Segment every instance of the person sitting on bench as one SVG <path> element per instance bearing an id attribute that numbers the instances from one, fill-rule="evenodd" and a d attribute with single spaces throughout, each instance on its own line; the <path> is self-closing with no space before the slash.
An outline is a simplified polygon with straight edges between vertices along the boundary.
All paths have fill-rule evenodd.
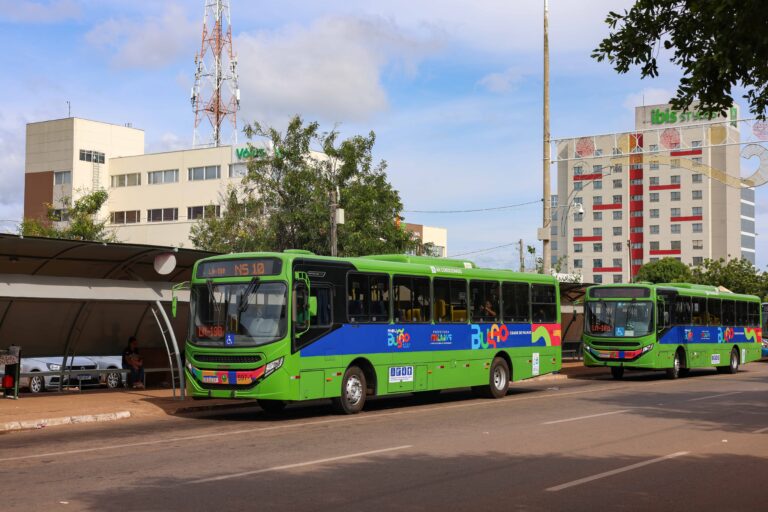
<path id="1" fill-rule="evenodd" d="M 128 341 L 128 345 L 123 352 L 122 361 L 122 365 L 123 369 L 130 370 L 127 383 L 131 387 L 133 388 L 144 389 L 144 375 L 143 360 L 139 353 L 137 340 L 135 336 L 131 336 Z"/>

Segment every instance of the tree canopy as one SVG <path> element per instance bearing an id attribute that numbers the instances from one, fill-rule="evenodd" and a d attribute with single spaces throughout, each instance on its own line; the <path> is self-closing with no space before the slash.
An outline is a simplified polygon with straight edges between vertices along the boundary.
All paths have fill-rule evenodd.
<path id="1" fill-rule="evenodd" d="M 726 262 L 723 258 L 715 260 L 707 259 L 699 266 L 692 267 L 692 278 L 694 283 L 722 286 L 735 293 L 753 294 L 762 297 L 766 295 L 768 278 L 765 273 L 760 273 L 747 259 L 731 259 Z"/>
<path id="2" fill-rule="evenodd" d="M 768 41 L 764 34 L 768 23 L 768 2 L 761 0 L 637 0 L 632 8 L 621 13 L 611 11 L 605 20 L 612 31 L 593 52 L 592 57 L 600 61 L 608 60 L 618 73 L 627 73 L 632 66 L 639 66 L 642 78 L 659 76 L 658 58 L 661 48 L 672 53 L 670 60 L 683 72 L 672 105 L 678 109 L 686 109 L 697 98 L 704 109 L 723 112 L 733 104 L 732 87 L 739 85 L 745 88 L 744 98 L 750 103 L 750 110 L 763 119 L 768 105 Z"/>
<path id="3" fill-rule="evenodd" d="M 107 242 L 113 242 L 117 241 L 115 234 L 106 227 L 107 220 L 98 220 L 97 216 L 99 211 L 108 199 L 108 193 L 103 190 L 97 190 L 86 194 L 74 201 L 73 205 L 68 210 L 68 220 L 59 224 L 58 221 L 62 221 L 61 214 L 52 204 L 47 204 L 47 213 L 45 219 L 23 219 L 18 232 L 25 236 L 37 236 L 53 238 Z M 68 203 L 70 199 L 65 199 L 63 203 Z"/>
<path id="4" fill-rule="evenodd" d="M 374 163 L 372 152 L 376 135 L 356 136 L 340 141 L 338 130 L 322 133 L 317 122 L 306 123 L 296 115 L 290 121 L 284 133 L 257 123 L 246 126 L 245 131 L 250 140 L 255 137 L 268 140 L 274 150 L 261 155 L 254 151 L 248 163 L 248 171 L 240 187 L 231 187 L 221 199 L 221 217 L 212 216 L 201 220 L 192 227 L 190 238 L 196 247 L 220 252 L 304 249 L 319 254 L 330 254 L 330 192 L 340 190 L 339 207 L 345 209 L 345 224 L 338 227 L 338 254 L 345 256 L 390 252 L 399 253 L 415 248 L 416 242 L 399 223 L 402 207 L 399 194 L 387 180 L 385 161 Z"/>
<path id="5" fill-rule="evenodd" d="M 680 261 L 674 258 L 663 258 L 655 262 L 646 263 L 640 268 L 636 277 L 636 281 L 646 281 L 654 283 L 691 282 L 692 275 L 689 267 Z"/>

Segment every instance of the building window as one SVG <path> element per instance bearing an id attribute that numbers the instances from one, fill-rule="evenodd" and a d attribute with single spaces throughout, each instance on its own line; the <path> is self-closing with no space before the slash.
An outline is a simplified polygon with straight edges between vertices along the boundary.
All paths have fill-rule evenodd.
<path id="1" fill-rule="evenodd" d="M 630 185 L 641 185 L 643 184 L 643 180 L 638 178 L 637 179 L 633 179 L 630 181 Z"/>
<path id="2" fill-rule="evenodd" d="M 641 226 L 637 226 L 635 227 L 631 227 L 630 233 L 643 233 L 643 227 Z"/>
<path id="3" fill-rule="evenodd" d="M 622 250 L 622 243 L 620 242 L 617 242 L 613 243 L 613 251 L 616 252 L 621 252 Z"/>
<path id="4" fill-rule="evenodd" d="M 151 209 L 147 210 L 147 222 L 163 222 L 174 221 L 178 220 L 178 208 L 165 208 L 163 209 Z"/>
<path id="5" fill-rule="evenodd" d="M 702 157 L 692 157 L 691 159 L 694 165 L 694 166 L 698 166 L 702 165 L 703 162 Z"/>
<path id="6" fill-rule="evenodd" d="M 641 163 L 632 163 L 634 164 L 630 164 L 630 169 L 633 170 L 642 170 L 643 168 L 643 164 Z"/>
<path id="7" fill-rule="evenodd" d="M 692 258 L 692 262 L 694 266 L 698 266 L 703 264 L 703 257 L 701 256 L 695 256 Z"/>
<path id="8" fill-rule="evenodd" d="M 695 140 L 691 141 L 691 147 L 694 148 L 700 148 L 702 144 L 702 141 L 700 140 Z"/>
<path id="9" fill-rule="evenodd" d="M 699 173 L 695 173 L 693 174 L 692 175 L 692 183 L 702 183 L 703 181 L 703 175 Z"/>
<path id="10" fill-rule="evenodd" d="M 651 257 L 649 261 L 651 262 L 655 262 L 659 261 L 659 258 L 657 257 Z"/>
<path id="11" fill-rule="evenodd" d="M 623 171 L 623 169 L 622 164 L 615 164 L 613 167 L 613 173 L 622 173 Z"/>
<path id="12" fill-rule="evenodd" d="M 72 171 L 54 171 L 54 185 L 58 185 L 71 184 L 72 182 Z"/>
<path id="13" fill-rule="evenodd" d="M 597 274 L 593 276 L 593 280 L 595 284 L 602 284 L 603 280 L 603 276 L 598 274 Z"/>
<path id="14" fill-rule="evenodd" d="M 573 198 L 573 203 L 571 204 L 583 204 L 583 198 L 579 196 L 577 196 Z"/>
<path id="15" fill-rule="evenodd" d="M 670 167 L 674 169 L 675 168 L 679 168 L 680 166 L 680 159 L 671 159 L 670 162 Z"/>
<path id="16" fill-rule="evenodd" d="M 583 268 L 583 260 L 581 259 L 575 259 L 574 258 L 573 263 L 574 268 Z"/>
<path id="17" fill-rule="evenodd" d="M 620 226 L 614 226 L 613 229 L 613 235 L 616 236 L 621 236 L 622 234 L 622 227 Z"/>
<path id="18" fill-rule="evenodd" d="M 637 210 L 631 212 L 631 217 L 637 218 L 639 217 L 643 217 L 643 211 L 639 210 Z"/>
<path id="19" fill-rule="evenodd" d="M 602 236 L 602 228 L 600 227 L 593 227 L 593 236 Z"/>
<path id="20" fill-rule="evenodd" d="M 641 259 L 632 259 L 632 265 L 637 266 L 641 265 L 643 264 L 643 260 Z"/>
<path id="21" fill-rule="evenodd" d="M 194 220 L 210 218 L 215 217 L 217 218 L 221 216 L 221 211 L 219 205 L 209 205 L 205 206 L 198 206 L 188 207 L 187 216 L 188 220 Z"/>
<path id="22" fill-rule="evenodd" d="M 584 215 L 581 213 L 575 213 L 574 212 L 573 217 L 574 222 L 582 222 L 583 220 Z"/>
<path id="23" fill-rule="evenodd" d="M 594 212 L 593 213 L 593 220 L 596 221 L 601 221 L 602 219 L 602 212 L 598 211 Z"/>
<path id="24" fill-rule="evenodd" d="M 657 161 L 650 161 L 649 164 L 649 169 L 652 170 L 658 170 L 659 168 L 659 162 Z"/>
<path id="25" fill-rule="evenodd" d="M 659 241 L 650 241 L 649 245 L 649 249 L 652 251 L 660 250 L 659 249 Z"/>
<path id="26" fill-rule="evenodd" d="M 61 222 L 68 222 L 70 218 L 68 209 L 53 209 L 50 213 L 51 220 Z"/>
<path id="27" fill-rule="evenodd" d="M 583 244 L 579 243 L 575 244 L 574 245 L 574 251 L 575 253 L 579 253 L 583 252 Z"/>
<path id="28" fill-rule="evenodd" d="M 137 186 L 141 185 L 141 173 L 130 173 L 128 174 L 124 174 L 111 176 L 111 187 L 116 188 L 130 186 Z"/>
<path id="29" fill-rule="evenodd" d="M 613 204 L 621 204 L 622 202 L 622 195 L 614 195 L 613 194 L 612 199 Z"/>
<path id="30" fill-rule="evenodd" d="M 622 281 L 622 275 L 620 274 L 614 274 L 613 277 L 613 283 L 621 283 Z"/>
<path id="31" fill-rule="evenodd" d="M 598 164 L 592 166 L 592 170 L 593 174 L 601 174 L 602 172 L 602 166 Z"/>
<path id="32" fill-rule="evenodd" d="M 632 243 L 631 245 L 631 249 L 637 250 L 642 249 L 643 245 L 642 243 Z"/>
<path id="33" fill-rule="evenodd" d="M 701 223 L 693 223 L 692 226 L 692 232 L 695 233 L 702 233 L 703 231 L 703 224 Z"/>
<path id="34" fill-rule="evenodd" d="M 692 199 L 697 200 L 698 200 L 702 199 L 703 195 L 702 191 L 700 190 L 693 190 L 692 193 Z"/>
<path id="35" fill-rule="evenodd" d="M 681 233 L 681 229 L 680 224 L 671 224 L 671 233 L 675 234 L 679 234 Z"/>
<path id="36" fill-rule="evenodd" d="M 671 240 L 670 248 L 673 250 L 680 250 L 681 248 L 681 241 L 679 240 L 673 240 L 672 242 Z"/>
<path id="37" fill-rule="evenodd" d="M 581 191 L 583 188 L 583 182 L 581 181 L 578 181 L 574 182 L 574 190 L 577 191 Z"/>
<path id="38" fill-rule="evenodd" d="M 692 243 L 692 248 L 695 250 L 703 250 L 703 240 L 693 240 Z"/>
<path id="39" fill-rule="evenodd" d="M 670 183 L 673 184 L 681 184 L 680 175 L 672 175 L 670 178 Z"/>
<path id="40" fill-rule="evenodd" d="M 652 218 L 659 218 L 659 209 L 650 209 L 649 214 L 651 219 Z"/>
<path id="41" fill-rule="evenodd" d="M 617 147 L 613 147 L 615 148 L 612 148 L 612 154 L 615 155 L 621 155 L 622 153 L 621 149 Z"/>
<path id="42" fill-rule="evenodd" d="M 599 156 L 603 156 L 603 149 L 596 149 L 594 155 L 594 156 L 599 157 Z"/>
<path id="43" fill-rule="evenodd" d="M 594 243 L 593 246 L 593 252 L 602 252 L 602 243 Z"/>
<path id="44" fill-rule="evenodd" d="M 672 191 L 671 194 L 671 201 L 680 201 L 680 199 L 681 195 L 679 191 Z"/>
<path id="45" fill-rule="evenodd" d="M 620 210 L 615 210 L 612 212 L 613 216 L 613 220 L 621 220 L 623 216 L 623 212 Z"/>
<path id="46" fill-rule="evenodd" d="M 655 176 L 649 178 L 649 184 L 652 186 L 659 185 L 659 177 Z"/>
<path id="47" fill-rule="evenodd" d="M 595 180 L 593 183 L 593 189 L 597 190 L 601 190 L 602 188 L 602 181 L 600 180 Z"/>
<path id="48" fill-rule="evenodd" d="M 643 200 L 643 196 L 641 195 L 632 195 L 630 199 L 632 201 L 641 201 Z M 656 194 L 657 198 L 658 201 L 658 194 Z M 650 195 L 653 196 L 653 193 Z"/>
<path id="49" fill-rule="evenodd" d="M 216 165 L 214 166 L 196 167 L 188 168 L 188 181 L 196 181 L 218 179 L 220 178 L 220 166 Z"/>
<path id="50" fill-rule="evenodd" d="M 602 205 L 602 196 L 593 196 L 593 204 L 596 205 Z"/>
<path id="51" fill-rule="evenodd" d="M 659 234 L 659 225 L 651 225 L 649 226 L 650 232 L 650 234 Z"/>
<path id="52" fill-rule="evenodd" d="M 672 208 L 671 211 L 671 216 L 674 217 L 680 217 L 681 215 L 681 209 L 679 208 Z"/>
<path id="53" fill-rule="evenodd" d="M 148 177 L 147 181 L 149 185 L 158 184 L 179 182 L 179 173 L 178 169 L 171 169 L 167 170 L 152 171 L 147 173 Z"/>
<path id="54" fill-rule="evenodd" d="M 622 180 L 620 179 L 614 179 L 613 182 L 613 188 L 616 189 L 622 188 Z"/>
<path id="55" fill-rule="evenodd" d="M 621 258 L 613 258 L 612 262 L 612 266 L 615 267 L 620 267 L 622 266 L 622 262 Z"/>
<path id="56" fill-rule="evenodd" d="M 703 213 L 703 208 L 701 207 L 692 207 L 692 215 L 697 216 L 701 216 Z"/>
<path id="57" fill-rule="evenodd" d="M 650 144 L 649 147 L 649 151 L 652 152 L 658 152 L 658 144 Z"/>
<path id="58" fill-rule="evenodd" d="M 559 234 L 558 226 L 556 224 L 552 224 L 551 227 L 551 235 L 556 236 Z M 553 220 L 557 220 L 555 219 L 553 218 Z M 218 214 L 217 217 L 219 216 Z"/>
<path id="59" fill-rule="evenodd" d="M 657 193 L 653 192 L 649 194 L 649 198 L 650 202 L 659 202 L 659 193 Z"/>
<path id="60" fill-rule="evenodd" d="M 103 153 L 91 150 L 82 150 L 82 148 L 79 152 L 79 157 L 80 161 L 90 162 L 97 163 L 105 164 L 105 154 Z"/>
<path id="61" fill-rule="evenodd" d="M 110 212 L 110 224 L 125 224 L 140 223 L 140 210 L 132 210 L 130 211 L 120 211 Z"/>
<path id="62" fill-rule="evenodd" d="M 593 268 L 601 268 L 603 267 L 603 263 L 601 258 L 595 258 L 597 259 L 593 259 Z"/>
<path id="63" fill-rule="evenodd" d="M 573 168 L 574 174 L 574 176 L 579 176 L 583 174 L 583 168 L 580 166 L 576 166 Z"/>
<path id="64" fill-rule="evenodd" d="M 583 236 L 583 229 L 581 228 L 574 228 L 574 236 L 577 237 Z"/>

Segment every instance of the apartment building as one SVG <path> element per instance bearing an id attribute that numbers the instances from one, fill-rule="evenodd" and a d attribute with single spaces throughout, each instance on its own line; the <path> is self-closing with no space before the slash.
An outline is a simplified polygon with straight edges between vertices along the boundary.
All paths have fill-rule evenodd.
<path id="1" fill-rule="evenodd" d="M 636 107 L 634 131 L 573 138 L 557 142 L 557 194 L 553 196 L 552 246 L 553 265 L 559 262 L 562 272 L 582 273 L 585 282 L 605 283 L 627 282 L 636 274 L 642 264 L 673 256 L 687 264 L 699 264 L 706 258 L 745 258 L 755 263 L 755 216 L 754 189 L 742 186 L 739 180 L 740 174 L 738 107 L 734 107 L 724 116 L 714 115 L 694 107 L 688 112 L 674 111 L 669 104 Z"/>

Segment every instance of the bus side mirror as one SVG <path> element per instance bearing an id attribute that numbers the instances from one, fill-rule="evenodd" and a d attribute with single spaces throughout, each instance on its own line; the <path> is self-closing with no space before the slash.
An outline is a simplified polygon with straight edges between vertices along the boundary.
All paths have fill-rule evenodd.
<path id="1" fill-rule="evenodd" d="M 186 290 L 190 289 L 190 283 L 187 281 L 177 284 L 172 287 L 172 294 L 171 311 L 173 318 L 176 318 L 177 314 L 178 301 L 177 292 L 181 290 Z"/>
<path id="2" fill-rule="evenodd" d="M 178 298 L 174 295 L 172 298 L 171 310 L 173 318 L 176 318 L 177 314 L 177 308 Z"/>

